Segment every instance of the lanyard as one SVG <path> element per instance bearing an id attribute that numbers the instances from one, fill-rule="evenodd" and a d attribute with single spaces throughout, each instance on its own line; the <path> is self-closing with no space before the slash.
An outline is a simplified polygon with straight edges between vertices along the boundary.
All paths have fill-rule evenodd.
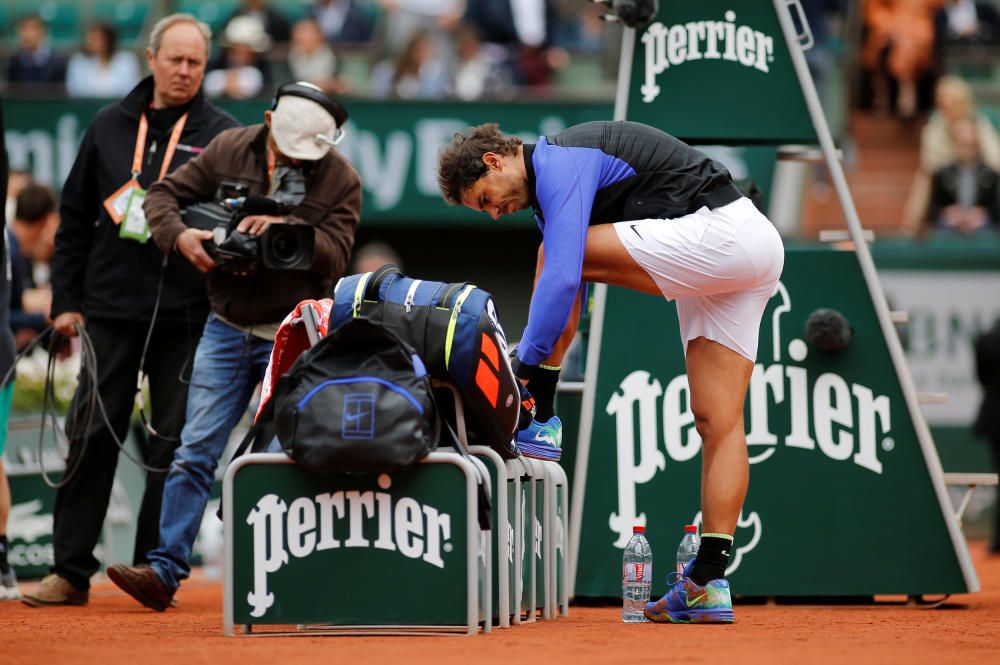
<path id="1" fill-rule="evenodd" d="M 174 125 L 163 159 L 159 173 L 158 180 L 163 178 L 166 174 L 175 152 L 188 117 L 186 112 Z M 144 112 L 140 119 L 132 166 L 132 179 L 137 180 L 142 168 L 142 162 L 148 129 L 148 122 Z"/>

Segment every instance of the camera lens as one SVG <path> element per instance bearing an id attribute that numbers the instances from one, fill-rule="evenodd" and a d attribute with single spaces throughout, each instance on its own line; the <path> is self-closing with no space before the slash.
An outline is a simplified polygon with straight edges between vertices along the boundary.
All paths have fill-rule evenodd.
<path id="1" fill-rule="evenodd" d="M 279 234 L 275 237 L 271 246 L 272 256 L 276 263 L 281 264 L 288 264 L 296 262 L 299 258 L 299 244 L 297 236 L 292 233 Z"/>

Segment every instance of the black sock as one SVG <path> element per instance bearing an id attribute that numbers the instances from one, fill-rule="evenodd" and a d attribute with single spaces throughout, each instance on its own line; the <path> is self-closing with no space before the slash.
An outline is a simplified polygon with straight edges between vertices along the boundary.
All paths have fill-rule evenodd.
<path id="1" fill-rule="evenodd" d="M 699 549 L 690 574 L 690 579 L 700 586 L 703 586 L 712 580 L 724 578 L 730 555 L 730 550 L 733 544 L 733 537 L 725 534 L 711 533 L 702 535 Z"/>
<path id="2" fill-rule="evenodd" d="M 6 534 L 0 534 L 0 574 L 7 574 L 10 570 L 7 556 L 8 550 L 8 538 Z"/>
<path id="3" fill-rule="evenodd" d="M 539 366 L 535 371 L 527 386 L 529 390 L 535 399 L 536 407 L 535 419 L 539 422 L 546 422 L 554 416 L 554 404 L 556 389 L 561 368 L 554 368 L 546 366 Z"/>

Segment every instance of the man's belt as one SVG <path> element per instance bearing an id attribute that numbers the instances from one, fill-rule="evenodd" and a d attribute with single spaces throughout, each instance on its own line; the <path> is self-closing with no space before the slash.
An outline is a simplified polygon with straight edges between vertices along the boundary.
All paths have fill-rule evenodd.
<path id="1" fill-rule="evenodd" d="M 713 209 L 719 208 L 729 204 L 745 196 L 731 181 L 710 191 L 699 193 L 694 199 L 692 209 L 697 210 L 704 206 Z"/>

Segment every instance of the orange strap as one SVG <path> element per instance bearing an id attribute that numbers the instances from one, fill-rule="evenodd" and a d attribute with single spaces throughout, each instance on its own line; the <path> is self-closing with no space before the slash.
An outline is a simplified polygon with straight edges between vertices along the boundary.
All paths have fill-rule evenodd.
<path id="1" fill-rule="evenodd" d="M 175 124 L 168 142 L 157 180 L 164 178 L 168 170 L 187 120 L 189 114 L 185 113 Z M 144 112 L 140 118 L 139 126 L 133 158 L 132 169 L 132 178 L 137 179 L 142 169 L 142 160 L 144 155 L 146 138 L 148 131 L 148 122 Z"/>

